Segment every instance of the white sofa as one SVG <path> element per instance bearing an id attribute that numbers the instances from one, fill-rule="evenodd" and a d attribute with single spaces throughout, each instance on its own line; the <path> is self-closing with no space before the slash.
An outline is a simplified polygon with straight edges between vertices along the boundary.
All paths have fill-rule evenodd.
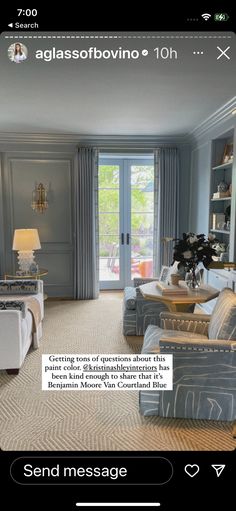
<path id="1" fill-rule="evenodd" d="M 42 336 L 42 322 L 44 315 L 44 308 L 43 281 L 38 280 L 24 281 L 20 281 L 0 281 L 0 370 L 7 370 L 8 374 L 17 374 L 24 361 L 31 344 L 35 350 L 39 347 L 39 343 Z M 40 306 L 41 320 L 33 333 L 33 317 L 26 300 L 31 296 L 36 299 Z"/>

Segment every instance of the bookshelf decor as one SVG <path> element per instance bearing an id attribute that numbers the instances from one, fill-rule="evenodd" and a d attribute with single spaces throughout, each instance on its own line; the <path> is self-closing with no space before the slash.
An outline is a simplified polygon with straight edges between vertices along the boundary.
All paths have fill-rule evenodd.
<path id="1" fill-rule="evenodd" d="M 225 147 L 223 156 L 223 160 L 222 162 L 223 164 L 228 163 L 233 161 L 233 143 L 229 143 L 231 144 L 226 144 Z"/>
<path id="2" fill-rule="evenodd" d="M 211 177 L 209 231 L 216 235 L 218 242 L 226 247 L 225 251 L 221 254 L 216 254 L 224 260 L 234 261 L 236 249 L 235 242 L 235 189 L 235 168 L 233 156 L 233 152 L 234 146 L 233 142 L 235 133 L 231 130 L 212 141 L 212 164 Z"/>

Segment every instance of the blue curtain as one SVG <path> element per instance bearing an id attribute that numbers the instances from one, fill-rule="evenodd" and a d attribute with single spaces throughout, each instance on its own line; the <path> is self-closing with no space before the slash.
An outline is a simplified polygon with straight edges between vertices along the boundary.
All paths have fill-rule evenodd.
<path id="1" fill-rule="evenodd" d="M 154 269 L 155 275 L 159 275 L 162 264 L 170 265 L 173 259 L 173 242 L 163 243 L 163 238 L 175 238 L 179 236 L 179 153 L 177 148 L 161 148 L 155 152 L 154 157 L 155 167 L 155 175 L 156 185 L 154 189 L 154 199 L 155 203 L 154 210 Z M 162 260 L 165 253 L 165 261 Z"/>
<path id="2" fill-rule="evenodd" d="M 98 266 L 99 262 L 98 245 L 98 153 L 97 149 L 86 147 L 84 148 L 79 148 L 78 157 L 78 167 L 75 179 L 75 203 L 76 225 L 76 243 L 75 266 L 75 298 L 84 300 L 97 298 L 99 293 L 99 270 Z"/>

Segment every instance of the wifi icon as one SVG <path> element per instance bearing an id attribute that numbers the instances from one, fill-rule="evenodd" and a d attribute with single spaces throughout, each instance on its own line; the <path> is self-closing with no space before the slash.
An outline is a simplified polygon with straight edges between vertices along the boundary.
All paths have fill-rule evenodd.
<path id="1" fill-rule="evenodd" d="M 211 14 L 207 13 L 205 13 L 200 16 L 206 21 L 208 21 L 208 20 L 211 16 Z"/>

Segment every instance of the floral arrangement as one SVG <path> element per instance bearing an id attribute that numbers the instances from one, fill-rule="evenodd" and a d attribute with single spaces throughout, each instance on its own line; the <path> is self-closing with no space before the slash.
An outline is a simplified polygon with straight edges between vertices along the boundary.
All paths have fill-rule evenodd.
<path id="1" fill-rule="evenodd" d="M 204 234 L 187 233 L 183 233 L 183 239 L 175 239 L 176 243 L 174 247 L 173 264 L 175 260 L 179 262 L 178 267 L 179 269 L 183 268 L 187 271 L 195 269 L 201 261 L 206 269 L 209 265 L 213 260 L 213 256 L 217 256 L 216 250 L 212 247 L 217 241 L 214 234 L 209 234 L 207 238 Z"/>

